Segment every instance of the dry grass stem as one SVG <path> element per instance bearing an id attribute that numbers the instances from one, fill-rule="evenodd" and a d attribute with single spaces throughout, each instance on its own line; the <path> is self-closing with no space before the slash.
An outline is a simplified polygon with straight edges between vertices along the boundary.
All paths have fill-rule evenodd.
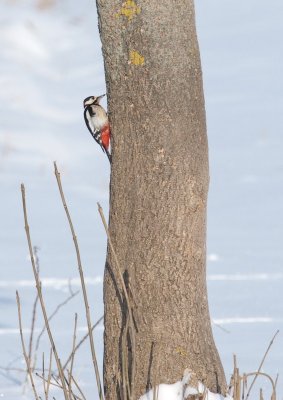
<path id="1" fill-rule="evenodd" d="M 263 391 L 261 387 L 260 389 L 260 400 L 264 400 L 263 395 Z"/>
<path id="2" fill-rule="evenodd" d="M 43 351 L 42 360 L 42 369 L 43 383 L 45 398 L 47 400 L 46 384 L 45 377 L 45 364 L 44 357 L 44 353 Z"/>
<path id="3" fill-rule="evenodd" d="M 57 387 L 61 389 L 63 389 L 62 386 L 59 381 L 55 381 L 57 382 L 55 383 L 50 380 L 50 381 L 49 385 Z M 46 380 L 46 384 L 48 382 L 43 376 L 43 375 L 38 374 L 40 373 L 36 373 L 36 376 L 42 380 Z M 53 375 L 52 374 L 52 378 L 55 380 Z"/>
<path id="4" fill-rule="evenodd" d="M 32 353 L 32 349 L 34 333 L 36 316 L 36 312 L 38 301 L 38 294 L 36 293 L 35 301 L 34 301 L 32 313 L 31 332 L 30 334 L 29 347 L 28 355 L 32 369 L 36 366 L 34 364 L 33 367 L 31 363 Z M 39 275 L 40 268 L 38 254 L 38 250 L 37 246 L 34 246 L 33 250 L 34 250 L 35 261 L 36 267 L 37 275 Z"/>
<path id="5" fill-rule="evenodd" d="M 27 370 L 23 368 L 11 367 L 6 367 L 0 366 L 0 370 L 6 371 L 8 372 L 12 371 L 16 372 L 25 373 L 26 375 Z M 40 370 L 39 368 L 38 370 Z"/>
<path id="6" fill-rule="evenodd" d="M 16 298 L 18 311 L 18 315 L 20 334 L 21 340 L 23 353 L 25 360 L 27 368 L 28 374 L 30 378 L 31 383 L 34 395 L 36 400 L 39 400 L 35 386 L 34 382 L 31 368 L 29 359 L 26 351 L 25 346 L 23 335 L 22 326 L 21 311 L 20 298 L 18 292 L 16 292 Z"/>
<path id="7" fill-rule="evenodd" d="M 131 393 L 129 379 L 129 368 L 128 349 L 127 340 L 128 338 L 129 318 L 127 314 L 126 318 L 126 322 L 122 338 L 122 378 L 123 398 L 126 399 L 130 399 L 131 397 Z"/>
<path id="8" fill-rule="evenodd" d="M 117 255 L 114 248 L 106 221 L 103 210 L 98 202 L 98 210 L 102 220 L 108 240 L 109 246 L 113 255 L 115 262 L 116 266 L 116 270 L 119 277 L 124 296 L 126 300 L 129 316 L 130 335 L 131 339 L 132 366 L 131 381 L 131 395 L 130 399 L 135 400 L 135 390 L 134 386 L 135 372 L 135 351 L 136 347 L 135 342 L 135 331 L 134 320 L 133 316 L 132 309 L 127 291 L 126 285 L 125 284 L 120 266 Z"/>
<path id="9" fill-rule="evenodd" d="M 69 391 L 71 397 L 72 390 L 71 388 L 72 382 L 72 376 L 74 360 L 75 352 L 76 339 L 77 321 L 77 312 L 75 315 L 75 322 L 74 327 L 73 340 L 72 347 L 71 360 L 71 364 L 69 374 L 68 373 L 69 379 Z"/>
<path id="10" fill-rule="evenodd" d="M 153 374 L 152 372 L 153 378 L 153 400 L 158 400 L 159 385 L 157 385 L 157 379 L 158 379 L 157 375 L 159 370 L 160 354 L 157 350 L 155 360 L 155 368 L 153 368 Z M 154 341 L 152 344 L 152 357 L 154 357 L 155 349 L 155 348 L 157 344 Z"/>
<path id="11" fill-rule="evenodd" d="M 73 392 L 72 390 L 70 394 L 70 398 L 71 400 L 73 399 L 78 400 L 82 400 L 81 398 L 73 393 Z M 60 387 L 62 390 L 62 387 L 59 381 L 55 375 L 52 375 L 52 377 L 56 383 L 58 387 Z M 65 382 L 68 388 L 69 388 L 69 382 L 65 375 L 64 376 Z M 69 371 L 67 370 L 68 375 L 69 375 Z"/>
<path id="12" fill-rule="evenodd" d="M 76 352 L 78 349 L 84 342 L 88 337 L 89 336 L 89 332 L 87 332 L 78 343 L 76 346 L 74 351 Z M 93 331 L 100 323 L 104 318 L 104 316 L 103 316 L 99 318 L 96 323 L 92 326 L 91 330 Z M 71 360 L 72 356 L 72 352 L 62 367 L 63 371 L 65 370 L 68 364 Z"/>
<path id="13" fill-rule="evenodd" d="M 228 334 L 231 333 L 228 329 L 224 328 L 221 324 L 216 323 L 213 321 L 212 320 L 212 324 L 223 331 L 224 332 Z"/>
<path id="14" fill-rule="evenodd" d="M 35 327 L 36 313 L 38 302 L 38 295 L 36 292 L 36 295 L 33 306 L 32 314 L 32 318 L 30 332 L 29 344 L 28 351 L 28 355 L 29 361 L 32 371 L 36 370 L 35 369 L 35 365 L 32 361 L 33 341 Z M 38 247 L 36 246 L 33 247 L 35 259 L 37 273 L 39 276 L 39 272 L 40 268 L 39 266 L 38 251 Z M 25 386 L 28 381 L 28 371 L 26 371 L 25 384 L 24 382 L 23 394 L 25 391 Z"/>
<path id="15" fill-rule="evenodd" d="M 257 371 L 255 372 L 254 372 L 246 374 L 246 376 L 247 378 L 251 376 L 257 377 L 260 376 L 265 377 L 270 381 L 272 388 L 272 400 L 276 400 L 276 386 L 274 381 L 271 377 L 271 376 L 266 373 Z"/>
<path id="16" fill-rule="evenodd" d="M 239 370 L 237 366 L 237 360 L 236 355 L 233 355 L 234 368 L 233 373 L 233 379 L 232 377 L 233 385 L 233 400 L 240 400 L 241 396 L 241 378 L 239 374 Z"/>
<path id="17" fill-rule="evenodd" d="M 63 206 L 65 210 L 68 221 L 72 235 L 75 247 L 79 272 L 83 294 L 84 301 L 85 305 L 86 316 L 89 336 L 92 359 L 96 377 L 96 379 L 99 395 L 100 400 L 104 400 L 104 396 L 103 394 L 99 372 L 96 356 L 93 337 L 92 332 L 92 327 L 86 288 L 84 279 L 84 275 L 81 260 L 78 242 L 75 232 L 70 214 L 68 209 L 63 190 L 61 181 L 60 174 L 57 168 L 56 162 L 54 162 L 55 174 L 60 194 Z"/>
<path id="18" fill-rule="evenodd" d="M 49 395 L 49 391 L 51 379 L 52 369 L 52 357 L 53 353 L 52 352 L 52 347 L 50 350 L 49 363 L 49 365 L 47 381 L 46 392 L 47 398 L 48 400 Z"/>
<path id="19" fill-rule="evenodd" d="M 42 293 L 41 283 L 39 277 L 37 273 L 35 261 L 33 253 L 33 249 L 31 239 L 28 222 L 26 204 L 25 189 L 24 184 L 21 184 L 22 199 L 24 216 L 25 228 L 28 244 L 31 261 L 34 276 L 36 284 L 36 287 L 44 319 L 49 338 L 54 355 L 62 384 L 65 400 L 70 400 L 67 391 L 65 383 L 62 369 L 58 355 L 49 324 L 46 310 Z"/>
<path id="20" fill-rule="evenodd" d="M 64 301 L 57 305 L 55 309 L 48 318 L 48 322 L 50 322 L 56 315 L 63 306 L 64 306 L 72 299 L 79 294 L 79 290 L 75 292 L 71 291 L 70 292 L 70 296 L 67 297 Z M 38 335 L 36 341 L 34 358 L 33 365 L 35 368 L 36 364 L 36 360 L 37 352 L 39 348 L 40 341 L 46 329 L 46 325 L 45 324 L 42 328 L 41 332 Z"/>
<path id="21" fill-rule="evenodd" d="M 83 399 L 84 400 L 86 400 L 86 398 L 83 393 L 81 389 L 76 380 L 75 380 L 73 376 L 72 375 L 72 380 L 77 389 L 81 395 Z"/>
<path id="22" fill-rule="evenodd" d="M 275 381 L 275 389 L 276 389 L 279 377 L 279 374 L 277 373 Z"/>
<path id="23" fill-rule="evenodd" d="M 279 332 L 279 330 L 277 330 L 270 342 L 265 353 L 257 371 L 258 373 L 260 372 L 263 365 L 270 349 L 272 346 L 275 339 Z M 253 380 L 248 390 L 247 394 L 245 398 L 245 400 L 247 400 L 250 394 L 254 384 L 258 376 L 258 375 L 259 374 L 255 375 Z"/>

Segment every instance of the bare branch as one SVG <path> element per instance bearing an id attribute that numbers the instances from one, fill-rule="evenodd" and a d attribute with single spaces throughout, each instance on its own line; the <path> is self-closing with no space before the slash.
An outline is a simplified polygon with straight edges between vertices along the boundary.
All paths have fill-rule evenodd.
<path id="1" fill-rule="evenodd" d="M 75 353 L 78 349 L 88 337 L 89 336 L 89 332 L 87 332 L 80 341 L 79 341 L 74 350 Z M 92 326 L 91 330 L 93 331 L 100 323 L 104 318 L 104 316 L 101 316 L 96 323 Z M 65 370 L 72 357 L 72 353 L 71 353 L 66 361 L 62 367 L 63 371 Z"/>
<path id="2" fill-rule="evenodd" d="M 76 338 L 77 322 L 77 312 L 75 315 L 75 322 L 74 326 L 73 341 L 72 349 L 71 360 L 71 365 L 70 370 L 68 376 L 69 374 L 69 389 L 70 397 L 72 392 L 71 386 L 72 382 L 72 374 L 74 361 L 75 351 Z"/>
<path id="3" fill-rule="evenodd" d="M 37 272 L 33 253 L 33 249 L 31 239 L 28 222 L 26 205 L 25 190 L 24 184 L 21 184 L 22 199 L 24 216 L 25 228 L 28 244 L 33 272 L 36 284 L 36 287 L 45 323 L 51 345 L 55 358 L 58 370 L 62 384 L 65 400 L 70 400 L 67 391 L 65 383 L 62 369 L 56 348 L 50 328 L 47 315 L 43 298 L 42 294 L 41 283 L 38 276 Z"/>
<path id="4" fill-rule="evenodd" d="M 31 364 L 32 351 L 33 340 L 35 324 L 36 316 L 36 310 L 38 302 L 38 294 L 36 294 L 35 300 L 33 306 L 32 317 L 31 330 L 29 344 L 29 349 L 28 356 Z M 37 275 L 39 275 L 40 267 L 39 262 L 38 251 L 38 247 L 36 246 L 35 245 L 33 249 L 34 251 L 35 260 Z M 33 370 L 34 366 L 31 365 Z"/>
<path id="5" fill-rule="evenodd" d="M 51 381 L 52 367 L 52 348 L 50 349 L 49 366 L 47 382 L 46 390 L 47 400 L 49 397 L 49 390 Z"/>
<path id="6" fill-rule="evenodd" d="M 77 239 L 71 218 L 65 198 L 63 190 L 61 181 L 60 174 L 57 168 L 56 162 L 54 162 L 55 174 L 60 194 L 63 206 L 65 210 L 68 221 L 72 235 L 75 247 L 79 272 L 80 276 L 83 295 L 85 306 L 86 316 L 89 335 L 90 345 L 93 363 L 99 395 L 100 400 L 104 400 L 104 397 L 102 389 L 99 371 L 97 361 L 95 350 L 94 342 L 92 332 L 92 327 L 86 288 L 84 279 L 84 275 L 81 260 L 78 242 Z"/>
<path id="7" fill-rule="evenodd" d="M 74 383 L 76 387 L 81 395 L 83 399 L 84 400 L 86 400 L 86 398 L 83 393 L 81 389 L 76 381 L 72 375 L 72 380 Z"/>
<path id="8" fill-rule="evenodd" d="M 75 292 L 71 292 L 70 296 L 67 297 L 64 301 L 57 305 L 55 309 L 48 318 L 48 322 L 50 322 L 53 318 L 59 311 L 64 305 L 65 305 L 72 299 L 76 296 L 78 295 L 79 291 L 79 290 Z M 46 326 L 44 325 L 36 340 L 35 350 L 33 366 L 35 367 L 36 363 L 36 355 L 39 348 L 40 340 L 46 329 Z"/>
<path id="9" fill-rule="evenodd" d="M 261 371 L 258 371 L 254 372 L 246 374 L 246 377 L 254 376 L 256 379 L 258 376 L 262 376 L 265 377 L 270 381 L 272 388 L 272 395 L 271 399 L 274 400 L 276 400 L 276 385 L 271 376 L 266 373 L 260 372 Z M 253 381 L 254 382 L 255 378 Z"/>
<path id="10" fill-rule="evenodd" d="M 98 202 L 98 210 L 102 220 L 107 236 L 109 245 L 112 252 L 116 265 L 116 270 L 118 274 L 122 288 L 124 296 L 126 300 L 129 316 L 129 321 L 131 341 L 132 351 L 132 376 L 131 399 L 135 399 L 134 379 L 135 375 L 135 351 L 136 347 L 135 342 L 135 331 L 134 320 L 133 316 L 132 309 L 127 291 L 126 287 L 121 270 L 117 255 L 114 248 L 106 221 L 103 210 Z"/>
<path id="11" fill-rule="evenodd" d="M 44 379 L 43 378 L 43 383 L 45 398 L 47 400 L 47 392 L 46 387 L 45 372 L 45 365 L 44 354 L 43 352 L 42 361 L 42 375 Z"/>
<path id="12" fill-rule="evenodd" d="M 39 399 L 34 383 L 32 372 L 29 359 L 26 351 L 25 346 L 23 335 L 22 327 L 21 312 L 20 298 L 17 290 L 16 295 L 16 297 L 18 312 L 19 325 L 20 333 L 21 340 L 23 353 L 27 367 L 27 369 L 30 379 L 32 387 L 34 394 L 36 400 L 40 400 Z"/>
<path id="13" fill-rule="evenodd" d="M 279 330 L 277 330 L 270 342 L 267 349 L 259 366 L 258 371 L 257 369 L 258 374 L 255 375 L 253 380 L 248 390 L 247 394 L 245 398 L 245 400 L 247 400 L 249 396 L 255 382 L 260 372 L 265 360 L 270 349 L 273 344 L 274 341 L 276 337 L 279 332 Z"/>

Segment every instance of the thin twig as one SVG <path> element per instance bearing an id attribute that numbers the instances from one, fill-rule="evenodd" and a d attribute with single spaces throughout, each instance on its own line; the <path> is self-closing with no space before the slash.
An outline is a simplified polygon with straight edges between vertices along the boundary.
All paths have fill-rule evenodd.
<path id="1" fill-rule="evenodd" d="M 24 184 L 21 184 L 22 199 L 24 216 L 25 228 L 28 244 L 31 261 L 34 276 L 36 284 L 36 287 L 45 323 L 51 345 L 54 355 L 62 384 L 65 400 L 70 400 L 67 391 L 65 383 L 62 369 L 56 348 L 50 328 L 47 315 L 43 298 L 42 293 L 41 283 L 37 274 L 35 262 L 33 253 L 33 249 L 31 239 L 28 222 L 26 205 L 25 190 Z"/>
<path id="2" fill-rule="evenodd" d="M 87 332 L 78 343 L 75 348 L 74 350 L 75 354 L 78 349 L 88 337 L 89 336 L 89 332 Z M 92 326 L 91 330 L 93 331 L 100 323 L 104 318 L 104 316 L 101 316 L 96 323 Z M 71 353 L 66 361 L 62 367 L 63 371 L 65 370 L 72 357 L 72 353 Z"/>
<path id="3" fill-rule="evenodd" d="M 260 389 L 260 400 L 264 400 L 263 395 L 263 391 L 261 387 Z"/>
<path id="4" fill-rule="evenodd" d="M 76 296 L 77 296 L 80 291 L 78 290 L 75 292 L 69 292 L 71 293 L 64 301 L 57 305 L 55 309 L 50 315 L 48 318 L 48 322 L 50 322 L 55 316 L 63 306 L 64 306 L 72 299 Z M 46 326 L 44 325 L 41 330 L 37 337 L 36 341 L 34 359 L 33 365 L 35 368 L 36 362 L 36 355 L 39 348 L 40 341 L 46 329 Z"/>
<path id="5" fill-rule="evenodd" d="M 23 353 L 27 367 L 27 369 L 30 379 L 32 387 L 34 394 L 36 400 L 39 400 L 35 386 L 34 382 L 31 368 L 30 364 L 30 360 L 28 358 L 27 351 L 26 353 L 25 345 L 24 341 L 22 328 L 21 311 L 20 298 L 17 290 L 16 293 L 16 298 L 18 311 L 18 315 L 20 334 L 21 340 Z"/>
<path id="6" fill-rule="evenodd" d="M 245 396 L 245 391 L 247 387 L 247 379 L 246 374 L 243 374 L 242 381 L 242 400 L 244 400 Z"/>
<path id="7" fill-rule="evenodd" d="M 213 321 L 212 320 L 212 324 L 223 331 L 224 332 L 228 334 L 231 333 L 228 329 L 224 328 L 221 324 L 216 323 Z"/>
<path id="8" fill-rule="evenodd" d="M 56 162 L 54 162 L 55 174 L 60 194 L 61 198 L 66 214 L 69 224 L 73 239 L 75 247 L 79 272 L 83 294 L 84 301 L 85 305 L 86 316 L 89 335 L 90 345 L 93 363 L 99 395 L 100 400 L 104 400 L 104 396 L 103 394 L 99 371 L 97 361 L 95 350 L 94 342 L 92 332 L 92 327 L 88 301 L 86 288 L 84 279 L 84 275 L 81 260 L 78 242 L 77 239 L 71 218 L 67 205 L 64 194 L 61 182 L 60 174 L 57 168 Z"/>
<path id="9" fill-rule="evenodd" d="M 27 371 L 26 369 L 22 368 L 10 367 L 6 367 L 0 366 L 0 370 L 3 370 L 7 372 L 13 371 L 17 372 L 26 373 Z"/>
<path id="10" fill-rule="evenodd" d="M 275 389 L 276 389 L 279 377 L 279 376 L 278 372 L 275 379 Z"/>
<path id="11" fill-rule="evenodd" d="M 123 398 L 126 399 L 130 399 L 131 397 L 130 387 L 129 378 L 129 370 L 128 349 L 127 342 L 128 336 L 129 318 L 127 314 L 126 319 L 126 323 L 124 329 L 124 331 L 122 337 L 122 378 L 123 394 Z"/>
<path id="12" fill-rule="evenodd" d="M 83 399 L 86 400 L 85 395 L 84 397 L 83 393 L 79 387 L 73 376 L 72 375 L 72 380 L 80 393 L 81 394 Z M 58 387 L 62 389 L 62 388 L 59 381 L 58 380 L 55 375 L 52 375 L 52 377 L 56 383 L 55 385 L 53 382 L 53 385 Z M 79 397 L 72 392 L 72 394 L 76 399 L 81 400 Z M 69 382 L 67 380 L 65 376 L 65 380 L 69 387 Z M 67 370 L 68 375 L 69 374 L 69 370 Z"/>
<path id="13" fill-rule="evenodd" d="M 51 381 L 50 380 L 50 385 L 53 386 L 57 387 L 61 389 L 62 389 L 62 385 L 59 383 L 58 382 L 58 381 L 55 383 Z M 43 376 L 38 373 L 36 373 L 36 376 L 41 379 L 44 380 L 45 380 Z M 54 378 L 53 375 L 52 377 Z M 47 380 L 46 381 L 47 383 Z"/>
<path id="14" fill-rule="evenodd" d="M 43 383 L 45 398 L 47 400 L 46 382 L 45 379 L 45 364 L 44 357 L 44 353 L 43 351 L 42 362 L 42 375 L 44 379 L 43 378 Z"/>
<path id="15" fill-rule="evenodd" d="M 72 382 L 72 374 L 74 361 L 75 351 L 76 339 L 77 321 L 77 312 L 75 315 L 75 322 L 74 327 L 73 340 L 72 349 L 71 364 L 69 374 L 69 389 L 70 397 L 72 392 L 71 386 Z"/>
<path id="16" fill-rule="evenodd" d="M 50 349 L 49 366 L 47 382 L 47 386 L 46 388 L 47 400 L 49 397 L 49 391 L 51 379 L 52 369 L 52 348 Z"/>
<path id="17" fill-rule="evenodd" d="M 154 356 L 154 350 L 156 355 L 155 360 L 155 368 L 153 368 L 153 374 L 152 372 L 153 380 L 153 388 L 154 386 L 153 396 L 154 400 L 158 400 L 159 392 L 159 385 L 157 384 L 159 376 L 158 375 L 160 368 L 160 351 L 158 351 L 158 347 L 155 351 L 155 349 L 157 346 L 156 342 L 153 342 L 152 355 L 153 358 Z"/>
<path id="18" fill-rule="evenodd" d="M 98 202 L 98 210 L 102 220 L 108 240 L 109 245 L 111 250 L 113 254 L 116 265 L 116 270 L 118 274 L 124 295 L 126 300 L 129 316 L 129 324 L 131 333 L 130 337 L 131 337 L 132 366 L 131 383 L 131 398 L 134 400 L 135 398 L 135 389 L 134 385 L 135 375 L 135 351 L 136 347 L 135 340 L 135 331 L 134 320 L 132 310 L 126 287 L 121 270 L 117 255 L 115 251 L 106 221 L 103 210 Z"/>
<path id="19" fill-rule="evenodd" d="M 30 332 L 29 345 L 28 356 L 30 364 L 32 371 L 36 370 L 35 369 L 35 365 L 32 362 L 32 350 L 35 325 L 36 315 L 36 311 L 38 303 L 38 295 L 36 292 L 36 295 L 33 306 L 32 315 L 31 327 Z M 38 276 L 40 268 L 39 266 L 38 251 L 38 247 L 34 245 L 34 253 L 37 272 Z M 28 381 L 28 371 L 26 371 L 26 375 L 24 384 L 23 389 L 23 394 L 25 391 L 25 387 Z"/>
<path id="20" fill-rule="evenodd" d="M 276 387 L 275 383 L 271 377 L 271 376 L 266 373 L 258 371 L 254 372 L 246 374 L 246 376 L 247 378 L 251 376 L 256 376 L 254 377 L 261 376 L 266 377 L 270 382 L 271 384 L 273 393 L 272 394 L 272 399 L 276 400 Z"/>
<path id="21" fill-rule="evenodd" d="M 32 350 L 33 340 L 35 324 L 36 316 L 36 310 L 38 302 L 38 295 L 36 292 L 35 302 L 34 300 L 32 315 L 31 331 L 30 335 L 29 346 L 29 350 L 28 354 L 31 364 Z M 40 269 L 38 253 L 38 247 L 36 246 L 34 246 L 34 252 L 35 260 L 37 275 L 39 275 Z M 33 370 L 34 366 L 34 365 L 31 365 Z"/>
<path id="22" fill-rule="evenodd" d="M 81 395 L 83 399 L 84 400 L 86 400 L 86 398 L 84 394 L 78 384 L 73 376 L 72 375 L 72 380 L 78 390 Z"/>
<path id="23" fill-rule="evenodd" d="M 279 332 L 279 330 L 277 330 L 270 342 L 268 347 L 265 353 L 257 371 L 258 373 L 260 372 L 265 360 L 270 349 L 273 344 L 274 341 L 276 337 Z M 255 382 L 257 378 L 258 374 L 256 375 L 255 375 L 253 380 L 248 390 L 245 400 L 247 400 L 249 396 Z"/>

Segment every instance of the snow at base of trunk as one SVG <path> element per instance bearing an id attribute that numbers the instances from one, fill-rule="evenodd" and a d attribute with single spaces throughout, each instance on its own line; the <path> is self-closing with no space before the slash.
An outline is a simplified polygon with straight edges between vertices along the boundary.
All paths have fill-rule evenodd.
<path id="1" fill-rule="evenodd" d="M 147 393 L 141 396 L 139 400 L 154 400 L 152 399 L 161 400 L 184 400 L 189 398 L 189 396 L 196 395 L 202 395 L 204 400 L 232 400 L 231 395 L 223 396 L 220 394 L 211 392 L 200 382 L 198 382 L 198 387 L 196 388 L 189 385 L 191 375 L 188 370 L 185 369 L 183 379 L 173 384 L 161 384 L 147 392 Z"/>

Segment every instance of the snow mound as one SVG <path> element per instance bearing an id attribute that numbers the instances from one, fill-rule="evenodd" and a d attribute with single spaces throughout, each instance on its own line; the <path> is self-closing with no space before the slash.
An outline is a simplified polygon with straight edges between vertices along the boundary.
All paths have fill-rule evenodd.
<path id="1" fill-rule="evenodd" d="M 190 396 L 198 395 L 202 395 L 204 400 L 232 400 L 232 397 L 230 395 L 224 396 L 220 394 L 211 392 L 200 382 L 198 382 L 198 387 L 196 388 L 189 385 L 190 378 L 191 376 L 190 372 L 186 369 L 183 376 L 182 380 L 178 381 L 173 384 L 160 384 L 155 388 L 142 395 L 139 400 L 153 400 L 154 398 L 157 400 L 182 400 L 189 399 Z"/>

